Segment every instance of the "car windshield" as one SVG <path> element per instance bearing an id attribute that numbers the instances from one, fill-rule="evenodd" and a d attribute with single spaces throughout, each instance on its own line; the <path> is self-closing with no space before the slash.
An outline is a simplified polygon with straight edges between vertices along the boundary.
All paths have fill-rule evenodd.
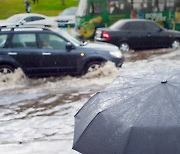
<path id="1" fill-rule="evenodd" d="M 16 23 L 20 22 L 23 17 L 22 15 L 14 15 L 12 16 L 7 19 L 6 18 L 6 22 L 11 23 Z"/>
<path id="2" fill-rule="evenodd" d="M 58 33 L 62 35 L 60 36 L 62 36 L 66 39 L 72 43 L 76 46 L 80 46 L 85 45 L 85 44 L 81 42 L 69 34 L 68 32 L 57 29 L 54 29 L 52 30 Z"/>
<path id="3" fill-rule="evenodd" d="M 78 9 L 75 8 L 71 8 L 64 10 L 60 15 L 66 16 L 69 15 L 75 15 L 76 14 L 76 10 Z"/>

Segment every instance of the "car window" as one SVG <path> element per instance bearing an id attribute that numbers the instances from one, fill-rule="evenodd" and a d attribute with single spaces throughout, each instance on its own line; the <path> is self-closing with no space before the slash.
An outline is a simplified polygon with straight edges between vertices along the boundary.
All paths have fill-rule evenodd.
<path id="1" fill-rule="evenodd" d="M 71 8 L 64 10 L 60 15 L 66 16 L 67 14 L 67 16 L 70 15 L 75 15 L 77 10 L 77 8 Z"/>
<path id="2" fill-rule="evenodd" d="M 145 30 L 145 26 L 144 22 L 129 22 L 125 24 L 122 29 L 127 30 L 136 31 L 140 31 Z"/>
<path id="3" fill-rule="evenodd" d="M 91 3 L 89 10 L 89 13 L 92 14 L 101 14 L 103 11 L 102 3 Z"/>
<path id="4" fill-rule="evenodd" d="M 68 31 L 63 31 L 59 29 L 53 29 L 51 30 L 59 34 L 65 38 L 68 42 L 70 42 L 76 46 L 79 46 L 84 44 L 78 40 L 67 32 Z"/>
<path id="5" fill-rule="evenodd" d="M 33 21 L 32 20 L 31 17 L 28 17 L 24 19 L 24 21 L 29 22 Z"/>
<path id="6" fill-rule="evenodd" d="M 66 41 L 62 38 L 56 35 L 52 34 L 39 34 L 40 43 L 40 47 L 44 49 L 58 49 L 65 50 L 66 48 Z"/>
<path id="7" fill-rule="evenodd" d="M 7 35 L 5 34 L 1 35 L 0 36 L 0 48 L 4 48 L 5 46 L 5 44 L 7 40 Z"/>
<path id="8" fill-rule="evenodd" d="M 146 24 L 146 29 L 152 31 L 158 31 L 162 28 L 155 23 L 151 22 L 146 22 L 145 26 Z"/>
<path id="9" fill-rule="evenodd" d="M 37 48 L 36 37 L 36 35 L 34 34 L 14 34 L 13 36 L 12 43 L 12 47 L 15 48 Z"/>
<path id="10" fill-rule="evenodd" d="M 45 19 L 45 18 L 37 16 L 30 17 L 32 18 L 32 21 L 41 20 Z"/>
<path id="11" fill-rule="evenodd" d="M 131 1 L 123 0 L 124 1 L 116 0 L 106 0 L 107 6 L 107 12 L 110 14 L 114 14 L 125 13 L 129 13 L 131 10 Z"/>

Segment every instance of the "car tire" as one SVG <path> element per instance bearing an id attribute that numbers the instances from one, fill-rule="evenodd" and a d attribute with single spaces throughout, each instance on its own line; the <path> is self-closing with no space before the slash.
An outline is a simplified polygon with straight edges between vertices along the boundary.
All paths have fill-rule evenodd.
<path id="1" fill-rule="evenodd" d="M 171 45 L 171 46 L 173 49 L 177 49 L 180 45 L 180 41 L 176 39 L 175 40 L 174 39 Z"/>
<path id="2" fill-rule="evenodd" d="M 120 51 L 124 53 L 129 52 L 130 48 L 129 44 L 125 42 L 121 42 L 119 45 L 119 47 Z"/>
<path id="3" fill-rule="evenodd" d="M 84 71 L 83 69 L 83 74 L 90 73 L 88 72 L 93 72 L 99 69 L 104 63 L 105 62 L 99 61 L 93 61 L 91 62 L 90 62 L 86 65 Z"/>
<path id="4" fill-rule="evenodd" d="M 5 74 L 9 74 L 14 73 L 15 68 L 9 65 L 1 65 L 0 68 L 0 73 Z"/>

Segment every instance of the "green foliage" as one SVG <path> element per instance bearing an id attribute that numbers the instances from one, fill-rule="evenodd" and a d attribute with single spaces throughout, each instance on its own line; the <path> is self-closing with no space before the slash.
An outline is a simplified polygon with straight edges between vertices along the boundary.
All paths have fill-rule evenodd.
<path id="1" fill-rule="evenodd" d="M 31 2 L 32 13 L 38 13 L 43 14 L 49 16 L 56 16 L 66 8 L 73 6 L 77 6 L 79 1 L 80 0 L 63 0 L 65 1 L 65 5 L 62 5 L 61 2 L 63 1 L 59 0 L 39 0 L 38 4 L 33 4 L 33 2 L 32 0 L 28 0 Z M 0 20 L 3 19 L 5 19 L 13 15 L 13 14 L 20 13 L 25 13 L 25 7 L 24 0 L 0 0 Z"/>

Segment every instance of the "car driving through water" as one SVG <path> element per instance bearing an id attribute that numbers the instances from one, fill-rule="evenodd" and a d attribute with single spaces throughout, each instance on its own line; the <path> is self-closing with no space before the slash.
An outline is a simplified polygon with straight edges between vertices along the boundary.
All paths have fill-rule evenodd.
<path id="1" fill-rule="evenodd" d="M 86 73 L 92 70 L 96 69 L 106 62 L 109 61 L 113 62 L 119 68 L 123 63 L 123 56 L 120 50 L 116 46 L 102 43 L 89 43 L 85 42 L 83 43 L 79 41 L 70 35 L 66 32 L 58 29 L 46 28 L 19 28 L 0 28 L 0 72 L 5 74 L 7 73 L 11 73 L 17 68 L 21 68 L 26 75 L 31 76 L 44 76 L 65 75 L 69 74 L 76 75 L 81 75 Z"/>
<path id="2" fill-rule="evenodd" d="M 119 47 L 121 51 L 126 52 L 130 50 L 128 49 L 135 49 L 164 48 L 170 48 L 170 47 L 174 48 L 178 48 L 180 43 L 180 33 L 179 31 L 167 30 L 159 26 L 159 25 L 152 21 L 143 19 L 123 19 L 118 21 L 112 25 L 108 28 L 101 28 L 97 29 L 95 39 L 97 41 L 109 43 L 113 44 Z"/>

